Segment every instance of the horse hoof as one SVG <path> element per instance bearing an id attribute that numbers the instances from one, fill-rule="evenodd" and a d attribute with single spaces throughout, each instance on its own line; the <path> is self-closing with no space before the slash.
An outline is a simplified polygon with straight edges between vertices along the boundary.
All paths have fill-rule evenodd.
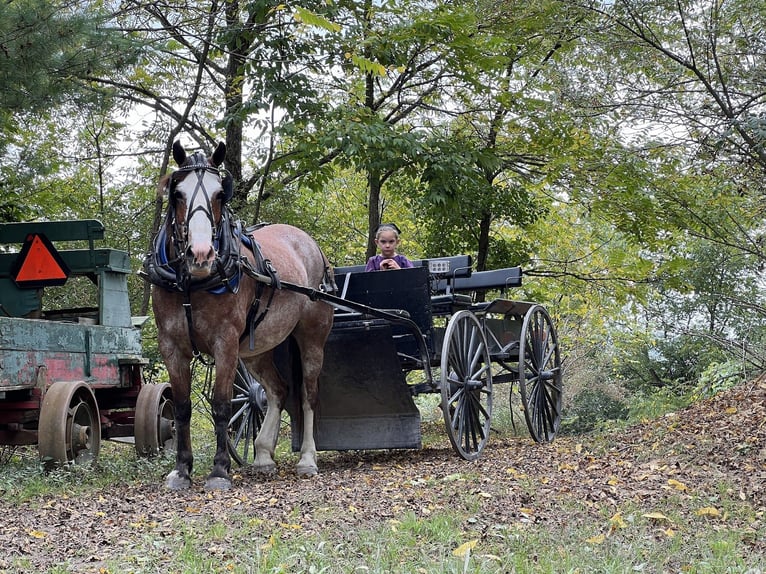
<path id="1" fill-rule="evenodd" d="M 257 475 L 268 476 L 275 476 L 277 469 L 276 464 L 272 463 L 271 464 L 261 465 L 253 465 L 253 470 Z"/>
<path id="2" fill-rule="evenodd" d="M 296 472 L 299 478 L 312 478 L 318 474 L 318 468 L 313 465 L 307 465 L 305 466 L 299 466 L 296 468 Z"/>
<path id="3" fill-rule="evenodd" d="M 230 490 L 231 486 L 231 480 L 226 478 L 220 477 L 209 477 L 206 481 L 204 486 L 205 490 L 210 491 L 214 490 L 221 491 L 225 491 Z"/>
<path id="4" fill-rule="evenodd" d="M 178 491 L 182 490 L 189 489 L 191 485 L 191 479 L 187 476 L 183 476 L 176 470 L 174 470 L 166 476 L 165 487 L 170 490 Z"/>

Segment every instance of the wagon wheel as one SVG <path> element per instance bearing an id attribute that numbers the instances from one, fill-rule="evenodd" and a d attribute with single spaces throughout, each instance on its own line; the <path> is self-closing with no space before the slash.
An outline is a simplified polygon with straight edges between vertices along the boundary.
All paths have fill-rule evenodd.
<path id="1" fill-rule="evenodd" d="M 101 431 L 100 420 L 97 403 L 92 390 L 84 382 L 55 382 L 47 391 L 41 408 L 38 432 L 38 448 L 40 456 L 48 468 L 58 464 L 71 462 L 82 464 L 95 460 L 100 452 Z"/>
<path id="2" fill-rule="evenodd" d="M 229 423 L 228 435 L 228 449 L 231 456 L 240 466 L 253 463 L 255 453 L 254 442 L 264 420 L 267 404 L 265 391 L 258 381 L 251 375 L 242 361 L 240 359 L 235 375 L 233 387 L 232 410 L 232 416 Z"/>
<path id="3" fill-rule="evenodd" d="M 537 442 L 548 442 L 553 440 L 560 424 L 562 400 L 562 379 L 559 344 L 555 328 L 547 311 L 541 305 L 535 305 L 525 314 L 520 336 L 519 361 L 519 387 L 522 405 L 528 428 L 533 439 Z"/>
<path id="4" fill-rule="evenodd" d="M 176 442 L 174 409 L 171 388 L 168 383 L 144 385 L 139 393 L 136 404 L 134 430 L 136 451 L 139 456 L 150 456 L 165 452 L 175 451 Z"/>
<path id="5" fill-rule="evenodd" d="M 466 310 L 461 310 L 452 316 L 446 328 L 441 357 L 441 406 L 446 427 L 452 446 L 461 457 L 467 460 L 476 460 L 489 439 L 492 406 L 492 381 L 490 357 L 485 335 L 480 323 L 474 314 Z"/>

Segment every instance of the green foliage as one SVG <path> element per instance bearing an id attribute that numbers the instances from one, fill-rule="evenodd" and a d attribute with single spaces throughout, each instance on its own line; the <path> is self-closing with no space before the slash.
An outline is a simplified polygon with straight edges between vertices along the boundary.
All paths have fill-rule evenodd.
<path id="1" fill-rule="evenodd" d="M 561 430 L 562 434 L 580 434 L 590 432 L 611 421 L 623 421 L 627 419 L 629 414 L 629 409 L 625 402 L 599 389 L 586 389 L 575 396 L 568 406 L 565 417 L 562 421 Z"/>
<path id="2" fill-rule="evenodd" d="M 712 362 L 706 367 L 700 375 L 692 396 L 696 399 L 713 397 L 720 392 L 725 391 L 743 382 L 747 379 L 747 370 L 745 369 L 742 361 L 731 359 L 721 363 Z"/>

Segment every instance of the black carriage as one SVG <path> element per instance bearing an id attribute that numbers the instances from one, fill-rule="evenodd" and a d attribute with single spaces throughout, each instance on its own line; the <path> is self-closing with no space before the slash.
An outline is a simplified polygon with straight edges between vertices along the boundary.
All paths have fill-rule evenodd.
<path id="1" fill-rule="evenodd" d="M 320 403 L 316 425 L 317 450 L 353 450 L 421 448 L 421 414 L 413 398 L 420 394 L 437 393 L 449 438 L 456 452 L 467 461 L 477 459 L 489 439 L 495 384 L 511 383 L 510 400 L 516 385 L 530 437 L 539 442 L 552 441 L 561 419 L 562 377 L 559 343 L 552 319 L 542 304 L 499 298 L 477 303 L 476 293 L 502 292 L 521 285 L 523 271 L 518 267 L 473 273 L 470 255 L 415 261 L 413 268 L 387 272 L 364 272 L 364 266 L 340 267 L 334 270 L 339 293 L 332 295 L 320 292 L 307 293 L 335 306 L 334 326 L 325 348 L 325 359 L 320 381 Z M 229 449 L 239 463 L 251 460 L 254 439 L 266 408 L 265 395 L 256 380 L 240 365 L 235 383 Z M 278 354 L 280 368 L 288 379 L 298 381 L 288 340 Z M 298 450 L 301 440 L 297 398 L 290 407 L 293 449 Z"/>

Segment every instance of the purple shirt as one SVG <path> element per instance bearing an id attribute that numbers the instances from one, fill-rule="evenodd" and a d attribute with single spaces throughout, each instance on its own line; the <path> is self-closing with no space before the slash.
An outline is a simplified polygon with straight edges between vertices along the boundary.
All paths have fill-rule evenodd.
<path id="1" fill-rule="evenodd" d="M 366 266 L 365 271 L 380 271 L 380 264 L 384 259 L 388 259 L 379 254 L 368 259 Z M 403 255 L 397 254 L 392 259 L 396 261 L 400 268 L 409 268 L 413 267 L 411 261 Z"/>

